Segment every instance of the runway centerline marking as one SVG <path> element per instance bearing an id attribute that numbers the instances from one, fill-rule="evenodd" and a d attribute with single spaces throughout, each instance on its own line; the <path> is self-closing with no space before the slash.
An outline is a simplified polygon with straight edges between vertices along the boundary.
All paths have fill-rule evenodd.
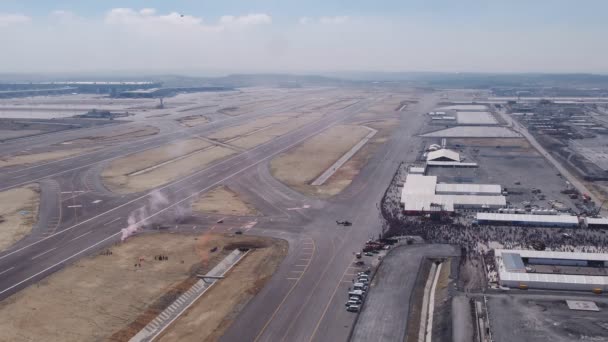
<path id="1" fill-rule="evenodd" d="M 0 290 L 0 295 L 24 283 L 45 272 L 83 253 L 110 239 L 115 237 L 121 234 L 121 231 L 114 234 L 76 253 L 71 256 L 60 261 L 27 278 L 1 291 Z"/>
<path id="2" fill-rule="evenodd" d="M 2 191 L 20 186 L 29 183 L 61 174 L 88 167 L 96 164 L 124 157 L 149 150 L 153 148 L 162 146 L 172 142 L 173 140 L 169 141 L 170 142 L 158 144 L 159 143 L 151 142 L 156 146 L 151 148 L 146 148 L 114 157 L 96 161 L 85 165 L 62 171 L 42 177 L 17 184 L 0 189 Z M 211 168 L 238 157 L 239 156 L 248 154 L 252 151 L 259 149 L 273 142 L 274 138 L 251 149 L 222 161 L 206 169 L 201 170 L 189 176 L 183 178 L 172 183 L 176 184 L 197 174 Z M 345 120 L 345 118 L 341 118 L 327 125 L 302 139 L 280 151 L 282 152 L 319 133 Z M 320 117 L 320 118 L 290 132 L 287 135 L 303 130 L 307 127 L 322 121 L 326 117 Z M 166 133 L 137 141 L 136 143 L 161 137 L 161 136 L 181 133 L 188 130 L 181 130 L 179 131 Z M 17 173 L 32 168 L 40 167 L 47 164 L 42 164 L 27 168 L 9 172 L 12 173 Z M 64 160 L 80 157 L 87 154 L 83 154 L 63 159 Z M 61 159 L 47 163 L 48 164 L 62 161 Z M 93 153 L 104 150 L 105 148 L 99 150 L 90 152 Z M 217 122 L 228 120 L 228 118 L 226 119 L 218 120 Z M 148 196 L 151 193 L 148 193 L 142 197 Z M 158 189 L 162 189 L 172 184 L 168 184 L 167 186 Z M 179 140 L 176 136 L 175 140 Z M 238 125 L 238 122 L 233 125 Z M 252 165 L 257 165 L 259 162 Z"/>
<path id="3" fill-rule="evenodd" d="M 92 231 L 88 231 L 88 232 L 82 234 L 68 241 L 69 242 L 71 242 L 80 238 L 88 234 L 92 233 Z"/>
<path id="4" fill-rule="evenodd" d="M 50 252 L 56 249 L 57 249 L 57 247 L 53 247 L 55 248 L 52 248 L 31 258 L 31 260 L 33 260 Z"/>
<path id="5" fill-rule="evenodd" d="M 15 268 L 14 266 L 12 267 L 11 267 L 1 272 L 0 271 L 0 275 L 1 275 Z"/>
<path id="6" fill-rule="evenodd" d="M 135 202 L 148 197 L 155 193 L 190 179 L 200 174 L 224 164 L 236 158 L 249 154 L 253 151 L 264 148 L 275 140 L 270 140 L 251 149 L 219 162 L 216 164 L 175 181 L 159 188 L 154 189 L 141 196 L 81 222 L 30 244 L 0 256 L 0 260 L 53 237 L 57 235 L 62 234 L 75 228 L 128 205 Z M 147 220 L 160 214 L 202 193 L 227 180 L 256 166 L 277 155 L 326 130 L 344 120 L 344 117 L 315 131 L 278 150 L 231 174 L 203 189 L 143 219 L 135 224 L 141 224 Z M 60 172 L 53 175 L 48 175 L 38 179 L 7 187 L 0 189 L 1 191 L 34 181 L 86 167 L 82 166 L 77 168 Z M 322 121 L 323 117 L 291 132 L 291 134 L 304 129 L 311 125 Z"/>

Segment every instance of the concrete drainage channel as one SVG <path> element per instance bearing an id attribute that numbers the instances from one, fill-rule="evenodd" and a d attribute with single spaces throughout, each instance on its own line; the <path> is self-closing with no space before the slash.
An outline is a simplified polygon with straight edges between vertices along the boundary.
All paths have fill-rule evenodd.
<path id="1" fill-rule="evenodd" d="M 432 342 L 432 336 L 433 320 L 435 303 L 435 292 L 442 266 L 442 262 L 434 262 L 432 265 L 425 285 L 420 323 L 419 336 L 418 340 L 421 341 Z"/>
<path id="2" fill-rule="evenodd" d="M 165 330 L 199 298 L 209 289 L 235 265 L 245 256 L 249 253 L 249 250 L 243 252 L 237 249 L 227 256 L 204 276 L 211 278 L 198 280 L 191 288 L 180 296 L 168 307 L 133 337 L 130 340 L 130 342 L 140 342 L 153 341 Z"/>

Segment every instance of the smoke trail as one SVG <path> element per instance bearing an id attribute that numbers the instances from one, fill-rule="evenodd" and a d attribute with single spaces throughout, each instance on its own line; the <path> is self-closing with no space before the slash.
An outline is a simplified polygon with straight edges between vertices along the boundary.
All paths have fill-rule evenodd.
<path id="1" fill-rule="evenodd" d="M 148 202 L 145 206 L 139 208 L 130 213 L 127 220 L 128 226 L 121 230 L 121 241 L 125 241 L 129 237 L 134 234 L 138 231 L 147 223 L 152 223 L 147 220 L 151 213 L 155 213 L 165 205 L 169 203 L 168 199 L 158 190 L 150 194 Z"/>

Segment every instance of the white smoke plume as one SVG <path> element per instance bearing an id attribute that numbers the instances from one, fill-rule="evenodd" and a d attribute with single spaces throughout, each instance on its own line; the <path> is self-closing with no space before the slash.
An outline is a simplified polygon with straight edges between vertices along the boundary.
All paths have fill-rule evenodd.
<path id="1" fill-rule="evenodd" d="M 144 206 L 137 209 L 131 212 L 127 220 L 128 227 L 121 229 L 121 241 L 125 241 L 129 237 L 134 234 L 138 231 L 147 223 L 151 223 L 148 218 L 150 215 L 155 213 L 165 205 L 169 203 L 168 199 L 158 190 L 150 194 L 148 203 Z"/>

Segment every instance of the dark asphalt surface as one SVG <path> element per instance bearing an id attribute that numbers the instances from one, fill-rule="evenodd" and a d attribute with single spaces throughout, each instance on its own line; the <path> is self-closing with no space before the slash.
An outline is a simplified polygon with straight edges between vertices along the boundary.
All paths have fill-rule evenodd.
<path id="1" fill-rule="evenodd" d="M 400 127 L 385 144 L 380 147 L 348 188 L 339 195 L 327 201 L 308 198 L 288 188 L 270 176 L 267 164 L 274 156 L 304 141 L 330 126 L 341 122 L 362 111 L 379 99 L 363 99 L 349 107 L 331 112 L 320 119 L 269 142 L 216 163 L 189 176 L 156 189 L 168 199 L 168 203 L 150 210 L 150 192 L 121 196 L 102 191 L 96 181 L 102 163 L 131 153 L 159 146 L 188 134 L 205 134 L 236 124 L 240 124 L 267 115 L 286 111 L 306 103 L 315 103 L 317 94 L 310 92 L 305 100 L 294 95 L 255 112 L 237 117 L 232 117 L 191 128 L 172 131 L 114 146 L 105 147 L 98 151 L 60 161 L 24 168 L 5 168 L 0 176 L 0 191 L 32 182 L 50 182 L 42 194 L 42 200 L 49 203 L 58 203 L 57 210 L 44 209 L 47 222 L 41 221 L 33 234 L 0 255 L 0 300 L 60 269 L 64 266 L 120 240 L 120 230 L 126 226 L 126 219 L 133 211 L 143 207 L 147 209 L 146 222 L 171 223 L 179 208 L 188 207 L 191 198 L 220 184 L 232 184 L 245 192 L 254 205 L 270 215 L 260 218 L 227 219 L 224 225 L 214 224 L 216 217 L 200 217 L 190 226 L 176 224 L 176 229 L 231 231 L 253 220 L 259 223 L 245 233 L 286 238 L 290 243 L 289 254 L 267 285 L 243 310 L 223 337 L 224 341 L 262 340 L 267 341 L 345 341 L 354 321 L 354 315 L 344 310 L 344 294 L 356 269 L 353 265 L 353 255 L 367 239 L 377 236 L 381 228 L 380 213 L 377 206 L 399 163 L 404 160 L 413 160 L 420 140 L 415 136 L 423 126 L 425 112 L 431 109 L 439 97 L 435 95 L 420 94 L 420 102 L 402 113 Z M 50 145 L 60 139 L 52 134 L 23 141 L 27 146 Z M 352 227 L 336 227 L 335 218 L 347 218 L 354 223 Z M 16 141 L 8 145 L 0 145 L 0 152 L 17 150 Z M 297 209 L 309 204 L 308 209 Z"/>
<path id="2" fill-rule="evenodd" d="M 406 323 L 408 319 L 410 300 L 410 296 L 413 290 L 421 263 L 424 258 L 456 256 L 460 253 L 458 249 L 450 245 L 419 245 L 399 246 L 395 248 L 385 257 L 376 274 L 368 295 L 353 333 L 351 341 L 403 341 L 407 329 L 413 329 L 417 331 L 420 327 L 407 327 Z"/>

